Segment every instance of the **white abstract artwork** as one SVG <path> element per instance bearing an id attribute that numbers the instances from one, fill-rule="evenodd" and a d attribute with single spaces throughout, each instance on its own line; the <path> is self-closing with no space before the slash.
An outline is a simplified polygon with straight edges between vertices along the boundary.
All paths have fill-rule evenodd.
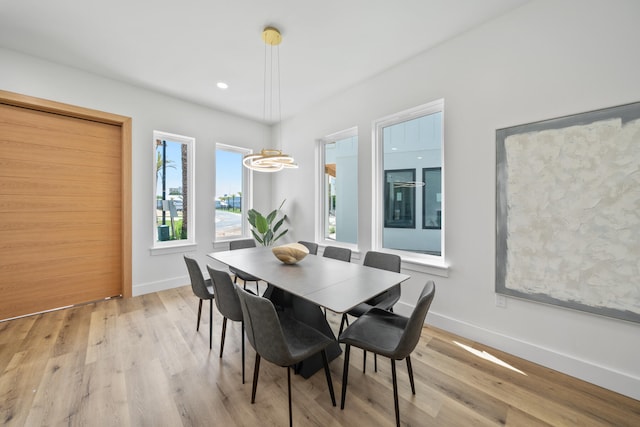
<path id="1" fill-rule="evenodd" d="M 640 322 L 640 104 L 624 106 L 500 130 L 497 134 L 497 203 L 497 225 L 496 292 L 622 319 Z"/>

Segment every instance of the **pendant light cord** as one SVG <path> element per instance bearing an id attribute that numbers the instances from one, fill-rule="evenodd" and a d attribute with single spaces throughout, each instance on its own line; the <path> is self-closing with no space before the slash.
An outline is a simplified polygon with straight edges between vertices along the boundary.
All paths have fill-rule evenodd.
<path id="1" fill-rule="evenodd" d="M 280 66 L 279 45 L 282 39 L 280 33 L 276 28 L 270 27 L 266 27 L 262 34 L 262 38 L 265 43 L 264 58 L 263 81 L 263 119 L 265 123 L 270 123 L 272 127 L 276 113 L 277 115 L 277 128 L 275 133 L 271 133 L 276 137 L 276 144 L 280 149 L 268 148 L 264 148 L 258 153 L 253 153 L 246 154 L 243 158 L 243 165 L 248 168 L 256 171 L 265 172 L 276 172 L 286 168 L 297 168 L 298 166 L 292 157 L 286 154 L 282 153 L 282 133 L 281 122 L 282 118 L 281 107 L 281 85 Z M 273 91 L 277 89 L 277 101 Z M 278 48 L 274 55 L 273 48 L 274 46 Z M 267 48 L 270 47 L 269 54 L 267 56 Z M 278 88 L 273 88 L 276 83 Z M 270 87 L 267 90 L 267 83 Z M 273 75 L 275 71 L 278 75 Z M 267 115 L 267 108 L 269 111 Z"/>

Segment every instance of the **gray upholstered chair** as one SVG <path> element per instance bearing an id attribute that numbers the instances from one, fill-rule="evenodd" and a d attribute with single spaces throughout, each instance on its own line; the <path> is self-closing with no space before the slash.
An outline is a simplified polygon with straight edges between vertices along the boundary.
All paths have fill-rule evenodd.
<path id="1" fill-rule="evenodd" d="M 193 292 L 199 298 L 199 302 L 197 320 L 197 331 L 199 331 L 199 327 L 201 316 L 202 306 L 203 300 L 210 300 L 210 317 L 209 315 L 210 331 L 209 335 L 210 341 L 210 350 L 212 347 L 212 317 L 214 293 L 210 278 L 205 280 L 196 260 L 184 254 L 184 259 L 187 266 Z"/>
<path id="2" fill-rule="evenodd" d="M 245 351 L 244 328 L 243 316 L 238 295 L 230 276 L 226 271 L 217 270 L 208 265 L 207 267 L 216 297 L 215 300 L 217 308 L 223 317 L 222 329 L 220 347 L 220 358 L 222 358 L 225 340 L 226 332 L 227 319 L 241 322 L 241 336 L 242 358 L 242 382 L 244 385 L 245 379 Z"/>
<path id="3" fill-rule="evenodd" d="M 235 276 L 233 282 L 237 284 L 237 279 L 240 278 L 244 283 L 244 287 L 246 290 L 246 282 L 256 282 L 256 293 L 260 294 L 259 293 L 258 284 L 260 279 L 245 272 L 241 270 L 236 269 L 232 267 L 229 267 L 230 272 Z M 233 250 L 256 247 L 255 239 L 249 239 L 233 240 L 229 242 L 229 249 Z"/>
<path id="4" fill-rule="evenodd" d="M 407 366 L 412 392 L 415 396 L 415 387 L 410 356 L 419 340 L 426 316 L 435 294 L 435 285 L 433 281 L 428 281 L 422 291 L 415 308 L 409 318 L 375 307 L 361 316 L 340 335 L 339 341 L 345 345 L 341 406 L 344 410 L 348 377 L 349 358 L 351 345 L 391 359 L 392 376 L 396 422 L 398 427 L 400 423 L 396 370 L 395 360 L 406 359 Z"/>
<path id="5" fill-rule="evenodd" d="M 347 248 L 338 247 L 334 246 L 326 246 L 323 252 L 323 257 L 325 257 L 339 260 L 341 261 L 350 262 L 351 256 L 351 250 Z"/>
<path id="6" fill-rule="evenodd" d="M 272 302 L 266 298 L 251 294 L 236 285 L 236 290 L 240 300 L 244 318 L 247 337 L 250 343 L 256 352 L 252 391 L 251 403 L 255 403 L 255 398 L 259 373 L 260 361 L 263 358 L 274 364 L 287 368 L 290 425 L 292 425 L 291 382 L 291 367 L 303 360 L 320 352 L 322 356 L 326 378 L 332 403 L 335 407 L 335 397 L 325 349 L 334 341 L 330 338 L 313 328 L 285 314 L 278 315 Z"/>
<path id="7" fill-rule="evenodd" d="M 297 242 L 305 246 L 309 250 L 309 254 L 316 255 L 317 255 L 318 248 L 318 244 L 314 242 L 303 241 L 299 241 Z"/>
<path id="8" fill-rule="evenodd" d="M 355 317 L 359 317 L 370 309 L 375 306 L 383 309 L 393 311 L 393 306 L 399 300 L 401 293 L 399 284 L 387 291 L 365 302 L 358 305 L 348 312 L 348 314 Z M 367 251 L 362 265 L 399 273 L 401 270 L 401 259 L 398 255 L 372 251 Z M 339 333 L 341 335 L 345 322 L 348 326 L 347 312 L 342 317 Z"/>
<path id="9" fill-rule="evenodd" d="M 351 250 L 347 248 L 338 247 L 334 246 L 326 246 L 323 252 L 323 257 L 331 258 L 334 259 L 346 262 L 350 262 L 351 256 Z M 326 309 L 323 309 L 324 314 L 326 319 Z"/>
<path id="10" fill-rule="evenodd" d="M 345 323 L 349 325 L 347 314 L 355 317 L 359 317 L 374 307 L 376 307 L 393 312 L 393 307 L 399 299 L 401 295 L 400 283 L 387 291 L 365 302 L 358 305 L 347 313 L 343 313 L 338 335 L 342 333 Z M 398 255 L 372 251 L 368 251 L 364 257 L 363 265 L 399 273 L 401 270 L 401 259 Z M 363 357 L 363 372 L 366 372 L 366 350 Z M 377 373 L 377 355 L 374 358 L 374 369 Z"/>

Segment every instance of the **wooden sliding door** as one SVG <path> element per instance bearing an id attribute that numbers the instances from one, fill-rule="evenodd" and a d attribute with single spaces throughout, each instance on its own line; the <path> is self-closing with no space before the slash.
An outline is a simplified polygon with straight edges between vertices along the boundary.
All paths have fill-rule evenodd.
<path id="1" fill-rule="evenodd" d="M 0 320 L 70 305 L 131 293 L 130 224 L 130 119 L 109 114 L 6 93 L 0 93 Z"/>

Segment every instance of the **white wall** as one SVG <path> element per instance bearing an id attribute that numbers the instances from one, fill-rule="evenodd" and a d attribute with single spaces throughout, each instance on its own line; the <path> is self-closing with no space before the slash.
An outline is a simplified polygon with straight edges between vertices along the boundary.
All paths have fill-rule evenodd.
<path id="1" fill-rule="evenodd" d="M 640 58 L 638 54 L 640 2 L 633 0 L 536 0 L 485 25 L 449 41 L 322 103 L 286 122 L 283 127 L 283 148 L 298 160 L 301 168 L 284 172 L 274 177 L 274 199 L 288 198 L 292 234 L 295 239 L 313 236 L 314 219 L 312 215 L 303 215 L 314 203 L 314 139 L 358 125 L 359 135 L 359 249 L 364 252 L 371 247 L 372 120 L 440 98 L 445 98 L 445 122 L 446 260 L 450 266 L 448 278 L 425 276 L 410 270 L 412 277 L 403 287 L 403 296 L 398 311 L 409 310 L 424 282 L 432 277 L 437 283 L 436 297 L 427 321 L 432 324 L 627 395 L 640 400 L 640 325 L 556 307 L 508 298 L 506 308 L 496 308 L 494 289 L 495 224 L 495 131 L 500 128 L 633 102 L 640 101 Z"/>
<path id="2" fill-rule="evenodd" d="M 196 194 L 196 250 L 189 253 L 197 258 L 203 267 L 207 260 L 206 253 L 213 251 L 215 179 L 215 142 L 238 145 L 259 150 L 271 137 L 271 130 L 263 125 L 142 89 L 0 48 L 0 89 L 131 117 L 132 121 L 132 278 L 134 295 L 187 284 L 189 280 L 182 256 L 183 250 L 170 254 L 152 256 L 149 249 L 152 245 L 154 213 L 152 207 L 155 198 L 153 184 L 153 129 L 196 138 Z M 257 209 L 266 209 L 271 207 L 271 176 L 264 176 L 254 182 L 255 205 Z"/>

